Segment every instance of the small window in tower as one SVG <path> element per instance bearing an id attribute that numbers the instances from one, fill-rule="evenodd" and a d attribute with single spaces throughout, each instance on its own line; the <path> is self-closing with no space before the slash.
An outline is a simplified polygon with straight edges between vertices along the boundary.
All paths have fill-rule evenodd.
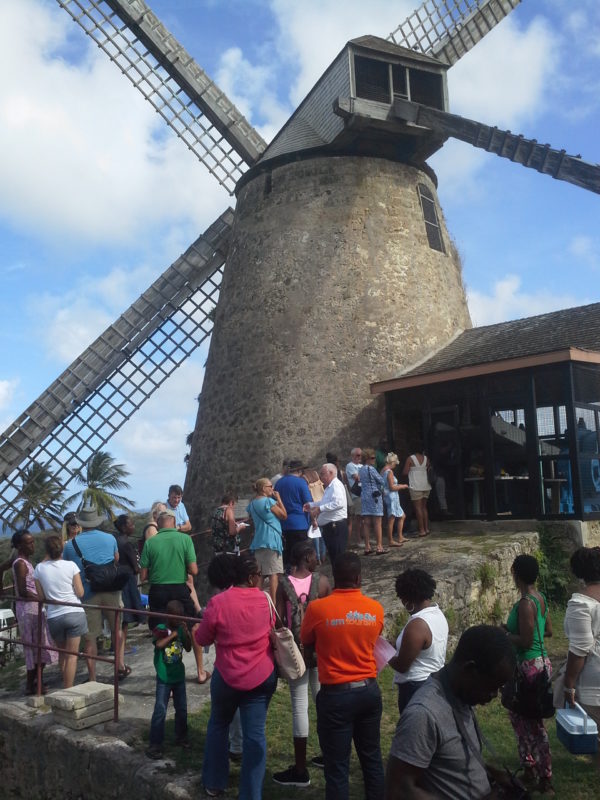
<path id="1" fill-rule="evenodd" d="M 392 65 L 392 73 L 393 91 L 394 97 L 400 97 L 398 98 L 408 99 L 407 76 L 407 70 L 405 66 L 401 65 Z"/>
<path id="2" fill-rule="evenodd" d="M 390 86 L 389 65 L 385 62 L 356 55 L 354 59 L 356 92 L 356 96 L 361 98 L 379 102 L 391 103 L 390 90 Z"/>
<path id="3" fill-rule="evenodd" d="M 410 99 L 414 102 L 437 109 L 444 110 L 443 101 L 442 77 L 440 75 L 425 71 L 411 68 L 409 72 L 410 78 Z"/>
<path id="4" fill-rule="evenodd" d="M 430 190 L 426 185 L 419 183 L 418 188 L 419 195 L 424 218 L 427 236 L 430 248 L 437 250 L 443 253 L 445 253 L 437 211 L 434 199 Z"/>

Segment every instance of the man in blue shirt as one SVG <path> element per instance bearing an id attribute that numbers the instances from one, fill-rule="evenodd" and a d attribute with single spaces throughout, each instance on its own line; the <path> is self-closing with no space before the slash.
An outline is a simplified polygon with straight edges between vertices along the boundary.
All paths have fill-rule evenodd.
<path id="1" fill-rule="evenodd" d="M 190 532 L 192 527 L 186 508 L 182 500 L 183 491 L 181 486 L 177 485 L 171 485 L 168 490 L 168 497 L 166 505 L 168 509 L 175 511 L 175 515 L 176 529 L 182 532 Z"/>
<path id="2" fill-rule="evenodd" d="M 100 565 L 119 561 L 119 556 L 116 538 L 112 535 L 96 529 L 106 519 L 91 504 L 78 511 L 77 520 L 83 531 L 75 537 L 84 560 Z M 83 603 L 105 606 L 122 607 L 121 591 L 106 591 L 93 593 L 84 573 L 82 562 L 73 545 L 73 539 L 64 545 L 63 558 L 75 562 L 79 568 L 84 588 Z M 115 622 L 115 613 L 85 607 L 88 626 L 88 632 L 85 636 L 84 653 L 88 656 L 97 656 L 97 639 L 103 632 L 103 616 L 107 620 L 112 634 L 114 634 Z M 89 681 L 96 681 L 96 661 L 92 658 L 87 658 Z"/>
<path id="3" fill-rule="evenodd" d="M 302 462 L 298 460 L 290 460 L 287 474 L 280 478 L 277 482 L 275 488 L 279 494 L 287 513 L 287 519 L 281 521 L 281 525 L 283 537 L 283 556 L 284 568 L 288 571 L 291 564 L 291 551 L 296 542 L 307 540 L 310 523 L 309 515 L 303 511 L 304 504 L 312 501 L 312 497 L 306 480 L 301 476 L 303 468 Z"/>

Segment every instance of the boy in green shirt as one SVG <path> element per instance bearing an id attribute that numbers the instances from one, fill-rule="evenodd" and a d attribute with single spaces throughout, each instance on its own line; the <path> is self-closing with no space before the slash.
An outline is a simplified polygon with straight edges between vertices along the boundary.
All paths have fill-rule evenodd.
<path id="1" fill-rule="evenodd" d="M 154 654 L 154 664 L 156 671 L 156 696 L 154 710 L 151 721 L 149 744 L 146 754 L 149 758 L 158 759 L 162 758 L 166 714 L 169 698 L 172 692 L 175 711 L 175 743 L 185 748 L 189 747 L 187 736 L 187 705 L 185 681 L 185 667 L 183 661 L 183 650 L 190 651 L 191 647 L 190 634 L 186 623 L 178 621 L 169 615 L 166 624 L 158 624 L 153 630 Z M 184 615 L 184 608 L 180 601 L 172 600 L 166 605 L 167 614 L 180 616 Z"/>

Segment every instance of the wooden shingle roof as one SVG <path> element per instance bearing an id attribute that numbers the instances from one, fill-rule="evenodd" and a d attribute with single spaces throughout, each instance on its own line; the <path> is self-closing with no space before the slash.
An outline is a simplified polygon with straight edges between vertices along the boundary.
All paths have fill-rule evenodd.
<path id="1" fill-rule="evenodd" d="M 564 360 L 581 360 L 600 361 L 600 302 L 488 326 L 477 327 L 462 332 L 449 343 L 417 364 L 407 368 L 396 377 L 372 384 L 370 389 L 374 393 L 445 380 L 450 380 L 473 375 L 518 368 L 529 363 L 548 363 Z"/>

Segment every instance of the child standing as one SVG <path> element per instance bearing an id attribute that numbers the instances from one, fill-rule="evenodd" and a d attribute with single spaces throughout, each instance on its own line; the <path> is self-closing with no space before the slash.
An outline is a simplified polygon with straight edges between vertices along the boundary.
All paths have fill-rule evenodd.
<path id="1" fill-rule="evenodd" d="M 157 759 L 162 758 L 166 714 L 169 698 L 172 692 L 175 711 L 175 744 L 185 748 L 189 747 L 187 736 L 187 706 L 185 680 L 185 667 L 183 661 L 183 650 L 190 651 L 191 647 L 190 633 L 185 622 L 178 623 L 173 617 L 169 616 L 166 624 L 160 623 L 153 629 L 154 655 L 154 664 L 156 672 L 156 696 L 154 710 L 151 721 L 149 748 L 145 751 L 148 758 Z M 172 600 L 167 605 L 166 610 L 169 615 L 184 615 L 184 608 L 178 600 Z"/>

